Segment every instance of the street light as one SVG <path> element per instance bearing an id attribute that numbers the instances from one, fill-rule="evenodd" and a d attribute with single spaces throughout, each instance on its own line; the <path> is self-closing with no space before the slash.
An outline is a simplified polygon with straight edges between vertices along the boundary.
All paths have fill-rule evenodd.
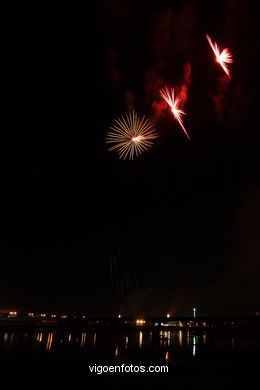
<path id="1" fill-rule="evenodd" d="M 193 308 L 193 316 L 195 319 L 196 315 L 196 308 Z"/>

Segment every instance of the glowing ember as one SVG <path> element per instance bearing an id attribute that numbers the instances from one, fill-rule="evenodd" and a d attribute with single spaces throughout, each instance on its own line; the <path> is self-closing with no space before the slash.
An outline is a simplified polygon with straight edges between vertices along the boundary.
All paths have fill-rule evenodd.
<path id="1" fill-rule="evenodd" d="M 117 150 L 120 158 L 127 158 L 132 159 L 136 156 L 137 157 L 144 151 L 150 147 L 153 143 L 153 139 L 157 137 L 153 124 L 148 121 L 144 116 L 140 119 L 134 111 L 132 113 L 128 113 L 124 116 L 115 120 L 116 124 L 110 128 L 113 132 L 107 132 L 106 143 L 116 143 L 108 150 Z"/>
<path id="2" fill-rule="evenodd" d="M 166 101 L 170 108 L 175 119 L 178 121 L 184 132 L 190 141 L 190 138 L 183 124 L 182 117 L 182 115 L 186 115 L 186 113 L 180 109 L 180 100 L 178 96 L 175 99 L 174 94 L 174 88 L 173 88 L 169 90 L 169 89 L 165 87 L 164 89 L 160 90 L 160 93 L 163 99 Z"/>
<path id="3" fill-rule="evenodd" d="M 230 72 L 226 64 L 233 63 L 233 60 L 232 55 L 229 50 L 229 49 L 226 48 L 221 51 L 223 52 L 220 52 L 220 50 L 216 42 L 214 44 L 208 34 L 206 34 L 206 37 L 216 57 L 216 62 L 218 62 L 221 66 L 229 78 L 230 76 Z"/>

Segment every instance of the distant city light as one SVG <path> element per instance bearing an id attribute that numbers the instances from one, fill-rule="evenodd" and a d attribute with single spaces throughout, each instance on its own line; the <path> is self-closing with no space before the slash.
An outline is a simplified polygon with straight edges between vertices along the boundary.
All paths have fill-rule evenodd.
<path id="1" fill-rule="evenodd" d="M 167 318 L 170 318 L 171 316 L 171 314 L 169 313 L 167 313 Z"/>
<path id="2" fill-rule="evenodd" d="M 193 308 L 193 316 L 195 319 L 196 315 L 196 308 Z"/>
<path id="3" fill-rule="evenodd" d="M 141 319 L 137 319 L 136 322 L 137 325 L 143 325 L 147 322 L 145 320 Z"/>

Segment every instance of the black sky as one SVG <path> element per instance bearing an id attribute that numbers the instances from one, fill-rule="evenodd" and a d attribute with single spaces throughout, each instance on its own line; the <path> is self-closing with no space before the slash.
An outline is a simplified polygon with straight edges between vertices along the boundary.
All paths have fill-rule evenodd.
<path id="1" fill-rule="evenodd" d="M 257 20 L 254 2 L 230 0 L 226 1 L 163 1 L 159 3 L 131 1 L 97 1 L 94 9 L 84 10 L 76 7 L 12 9 L 6 17 L 3 39 L 1 168 L 2 232 L 0 245 L 1 267 L 1 306 L 27 310 L 68 311 L 104 315 L 114 314 L 119 310 L 131 314 L 163 314 L 168 311 L 189 315 L 194 304 L 201 314 L 254 312 L 259 309 L 259 233 L 260 195 L 259 178 L 258 73 Z M 153 148 L 133 162 L 118 160 L 117 155 L 107 151 L 103 136 L 116 118 L 131 106 L 140 113 L 154 119 L 159 136 Z M 185 67 L 188 63 L 191 67 L 185 123 L 192 139 L 190 143 L 166 111 L 156 118 L 151 104 L 160 102 L 157 85 L 181 86 Z M 222 48 L 228 47 L 234 55 L 234 62 L 231 66 L 232 78 L 228 84 L 214 60 L 204 33 L 210 34 Z M 116 256 L 117 282 L 111 283 L 110 257 Z M 123 298 L 119 299 L 117 290 L 119 282 L 124 286 Z"/>

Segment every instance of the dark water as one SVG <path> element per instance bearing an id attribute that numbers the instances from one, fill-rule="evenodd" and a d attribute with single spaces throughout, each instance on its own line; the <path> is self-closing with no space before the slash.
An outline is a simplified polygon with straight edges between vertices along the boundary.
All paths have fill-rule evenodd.
<path id="1" fill-rule="evenodd" d="M 105 331 L 63 332 L 38 330 L 34 332 L 0 332 L 0 356 L 2 368 L 7 370 L 13 381 L 19 385 L 23 382 L 29 388 L 36 384 L 33 379 L 34 374 L 41 383 L 50 388 L 63 385 L 79 386 L 83 381 L 83 387 L 87 387 L 91 382 L 114 389 L 133 388 L 147 389 L 176 388 L 180 389 L 187 388 L 221 388 L 226 385 L 232 388 L 238 385 L 246 390 L 257 376 L 260 359 L 260 337 L 225 337 L 211 336 L 206 333 L 195 335 L 185 331 L 153 331 L 137 328 L 129 332 Z M 115 365 L 120 366 L 121 364 L 137 366 L 143 365 L 146 369 L 151 365 L 156 366 L 167 366 L 169 372 L 159 373 L 90 373 L 89 366 L 104 366 Z"/>

